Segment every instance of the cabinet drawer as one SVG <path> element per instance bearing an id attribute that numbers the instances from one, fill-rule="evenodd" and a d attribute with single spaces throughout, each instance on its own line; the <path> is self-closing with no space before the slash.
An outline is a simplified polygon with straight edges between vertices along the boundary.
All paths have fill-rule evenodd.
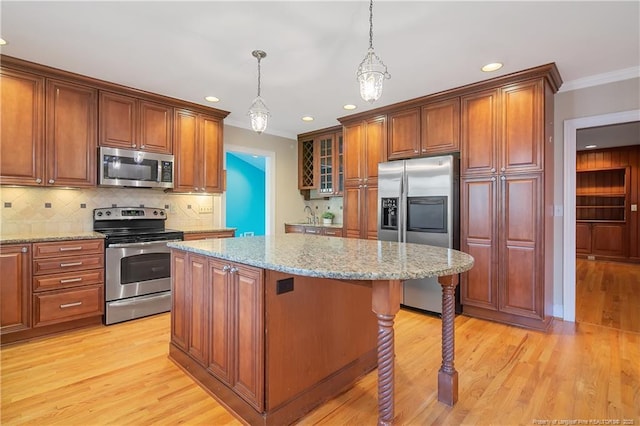
<path id="1" fill-rule="evenodd" d="M 316 227 L 305 227 L 304 229 L 304 233 L 306 234 L 310 234 L 321 235 L 322 233 L 322 228 Z"/>
<path id="2" fill-rule="evenodd" d="M 37 292 L 41 291 L 75 287 L 89 285 L 98 285 L 104 283 L 104 269 L 94 269 L 87 271 L 75 272 L 41 276 L 37 276 L 33 278 L 33 291 Z"/>
<path id="3" fill-rule="evenodd" d="M 56 273 L 85 270 L 90 269 L 103 268 L 104 264 L 104 256 L 101 254 L 94 254 L 92 255 L 78 256 L 62 258 L 40 259 L 35 259 L 33 262 L 33 275 L 49 274 Z"/>
<path id="4" fill-rule="evenodd" d="M 97 253 L 103 254 L 104 250 L 104 240 L 98 239 L 93 240 L 80 240 L 53 242 L 37 243 L 33 243 L 33 258 L 47 258 L 54 257 L 83 255 Z"/>
<path id="5" fill-rule="evenodd" d="M 99 315 L 103 313 L 103 285 L 96 285 L 94 286 L 84 287 L 70 290 L 56 291 L 33 295 L 34 327 L 43 326 L 61 322 Z"/>
<path id="6" fill-rule="evenodd" d="M 330 236 L 342 237 L 343 236 L 343 232 L 342 228 L 324 228 L 323 233 L 323 235 Z"/>

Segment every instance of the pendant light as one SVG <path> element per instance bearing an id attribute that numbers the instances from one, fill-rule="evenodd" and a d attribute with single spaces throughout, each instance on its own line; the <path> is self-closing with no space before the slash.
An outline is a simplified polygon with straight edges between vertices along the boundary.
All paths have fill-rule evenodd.
<path id="1" fill-rule="evenodd" d="M 369 31 L 369 48 L 367 53 L 358 68 L 357 74 L 357 78 L 359 82 L 360 94 L 363 100 L 372 103 L 380 98 L 382 94 L 383 84 L 384 79 L 388 79 L 391 77 L 387 70 L 386 66 L 375 53 L 373 47 L 373 13 L 372 8 L 373 0 L 370 0 L 370 5 L 369 9 L 370 15 L 369 22 L 370 26 Z"/>
<path id="2" fill-rule="evenodd" d="M 266 53 L 261 50 L 253 50 L 252 55 L 258 60 L 258 83 L 257 96 L 254 100 L 247 114 L 250 116 L 252 129 L 260 135 L 266 128 L 270 114 L 266 105 L 260 95 L 261 91 L 261 72 L 260 63 L 262 58 L 266 57 Z"/>

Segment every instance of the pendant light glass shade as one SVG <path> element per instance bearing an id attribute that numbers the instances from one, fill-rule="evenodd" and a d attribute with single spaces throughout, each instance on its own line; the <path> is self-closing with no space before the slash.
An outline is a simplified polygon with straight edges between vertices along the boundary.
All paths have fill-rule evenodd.
<path id="1" fill-rule="evenodd" d="M 357 69 L 357 78 L 359 82 L 360 94 L 363 100 L 371 103 L 379 99 L 382 94 L 384 80 L 391 77 L 387 70 L 386 66 L 374 51 L 372 42 L 373 38 L 373 21 L 372 0 L 370 0 L 370 13 L 369 48 L 367 53 Z"/>
<path id="2" fill-rule="evenodd" d="M 264 101 L 260 96 L 261 88 L 261 73 L 260 62 L 262 58 L 266 57 L 266 52 L 259 50 L 254 50 L 251 55 L 258 59 L 258 89 L 257 96 L 254 100 L 248 112 L 251 122 L 252 129 L 259 134 L 260 134 L 266 130 L 270 113 Z"/>

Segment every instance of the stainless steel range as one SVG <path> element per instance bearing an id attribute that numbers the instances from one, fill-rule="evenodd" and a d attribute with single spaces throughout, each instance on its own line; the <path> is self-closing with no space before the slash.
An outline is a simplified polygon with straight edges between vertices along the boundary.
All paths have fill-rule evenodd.
<path id="1" fill-rule="evenodd" d="M 105 324 L 112 324 L 132 319 L 169 311 L 171 307 L 171 281 L 170 250 L 166 245 L 168 241 L 183 241 L 183 232 L 165 229 L 166 210 L 158 208 L 132 207 L 95 208 L 93 227 L 95 231 L 105 234 Z"/>

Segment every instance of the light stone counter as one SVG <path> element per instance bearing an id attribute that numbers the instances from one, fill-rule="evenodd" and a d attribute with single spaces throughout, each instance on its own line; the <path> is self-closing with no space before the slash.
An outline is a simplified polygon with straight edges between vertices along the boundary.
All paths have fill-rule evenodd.
<path id="1" fill-rule="evenodd" d="M 454 250 L 431 246 L 407 243 L 403 243 L 299 234 L 285 234 L 279 235 L 168 243 L 170 247 L 266 269 L 312 277 L 355 280 L 404 280 L 436 276 L 454 275 L 469 269 L 473 266 L 473 259 L 470 255 Z"/>
<path id="2" fill-rule="evenodd" d="M 73 240 L 94 239 L 104 239 L 106 235 L 96 232 L 89 231 L 85 232 L 48 232 L 40 233 L 18 234 L 4 234 L 0 235 L 0 244 L 22 244 L 42 242 Z"/>

